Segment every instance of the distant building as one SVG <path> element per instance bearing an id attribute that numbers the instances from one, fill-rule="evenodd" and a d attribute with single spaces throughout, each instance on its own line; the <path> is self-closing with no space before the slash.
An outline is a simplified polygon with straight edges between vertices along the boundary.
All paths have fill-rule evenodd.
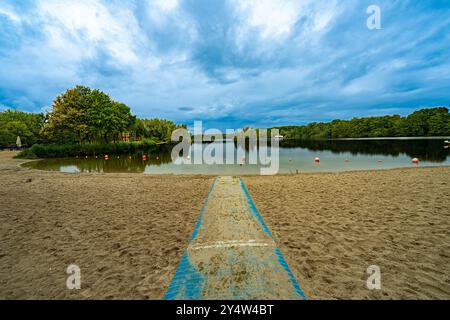
<path id="1" fill-rule="evenodd" d="M 121 136 L 121 140 L 124 142 L 130 142 L 130 134 L 128 133 L 122 133 Z"/>

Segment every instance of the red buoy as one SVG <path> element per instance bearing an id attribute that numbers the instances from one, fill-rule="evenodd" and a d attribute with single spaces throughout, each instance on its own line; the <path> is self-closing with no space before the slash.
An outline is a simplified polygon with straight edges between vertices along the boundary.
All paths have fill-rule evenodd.
<path id="1" fill-rule="evenodd" d="M 314 161 L 317 163 L 320 163 L 321 159 L 318 157 L 316 157 Z"/>
<path id="2" fill-rule="evenodd" d="M 145 161 L 147 160 L 147 156 L 145 154 L 142 156 L 142 160 Z"/>
<path id="3" fill-rule="evenodd" d="M 414 158 L 413 157 L 412 162 L 414 165 L 418 165 L 419 163 L 419 159 L 418 158 Z"/>
<path id="4" fill-rule="evenodd" d="M 131 160 L 131 156 L 128 156 L 128 160 Z"/>

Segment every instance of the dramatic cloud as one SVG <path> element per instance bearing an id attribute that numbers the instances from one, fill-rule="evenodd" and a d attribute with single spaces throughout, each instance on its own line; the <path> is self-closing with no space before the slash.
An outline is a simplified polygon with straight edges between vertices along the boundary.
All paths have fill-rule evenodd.
<path id="1" fill-rule="evenodd" d="M 377 0 L 382 12 L 382 30 L 368 30 L 366 9 L 373 1 L 349 0 L 316 1 L 312 0 L 150 0 L 146 1 L 66 0 L 3 0 L 0 4 L 0 109 L 13 108 L 29 111 L 41 111 L 49 107 L 56 95 L 77 84 L 100 88 L 116 99 L 127 103 L 136 115 L 148 117 L 166 117 L 191 125 L 194 119 L 203 120 L 210 126 L 222 128 L 237 128 L 245 125 L 266 126 L 324 121 L 337 118 L 398 113 L 405 114 L 423 107 L 450 104 L 450 3 L 446 1 Z"/>

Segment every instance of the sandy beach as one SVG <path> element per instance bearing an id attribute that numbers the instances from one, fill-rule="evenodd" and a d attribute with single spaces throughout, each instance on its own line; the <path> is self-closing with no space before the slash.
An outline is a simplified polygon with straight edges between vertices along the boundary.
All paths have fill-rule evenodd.
<path id="1" fill-rule="evenodd" d="M 12 159 L 13 152 L 0 152 L 0 299 L 162 299 L 186 248 L 213 180 L 211 176 L 153 176 L 137 174 L 70 174 L 23 169 L 18 166 L 23 160 Z M 450 299 L 450 167 L 437 167 L 358 172 L 244 177 L 244 182 L 302 288 L 310 299 Z M 66 289 L 66 267 L 73 262 L 81 267 L 82 290 Z M 366 288 L 366 268 L 371 265 L 379 265 L 382 276 L 382 291 L 371 291 Z"/>
<path id="2" fill-rule="evenodd" d="M 256 205 L 264 217 L 301 286 L 311 299 L 450 299 L 450 167 L 437 167 L 322 174 L 308 174 L 268 177 L 248 177 L 244 179 Z M 369 275 L 365 272 L 370 265 L 379 265 L 381 272 L 381 290 L 368 290 L 365 284 Z"/>
<path id="3" fill-rule="evenodd" d="M 0 151 L 0 299 L 162 299 L 183 254 L 213 180 L 212 177 L 147 176 L 136 174 L 82 174 L 78 175 L 21 169 L 17 165 L 24 160 L 11 159 L 12 153 Z M 66 286 L 66 267 L 73 262 L 81 268 L 82 290 L 68 290 Z"/>

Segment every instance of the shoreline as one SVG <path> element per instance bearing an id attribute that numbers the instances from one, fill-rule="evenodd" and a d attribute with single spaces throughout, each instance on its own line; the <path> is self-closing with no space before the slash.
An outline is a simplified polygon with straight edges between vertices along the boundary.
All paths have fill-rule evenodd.
<path id="1" fill-rule="evenodd" d="M 35 161 L 48 160 L 43 158 L 41 159 L 15 159 L 18 160 L 25 160 L 22 162 L 17 164 L 18 167 L 24 170 L 28 170 L 32 171 L 58 173 L 74 175 L 133 175 L 156 176 L 169 176 L 192 177 L 209 177 L 209 178 L 218 176 L 218 174 L 193 174 L 189 173 L 185 174 L 173 173 L 140 173 L 114 172 L 109 173 L 99 172 L 75 172 L 73 173 L 69 172 L 53 171 L 24 167 L 21 165 Z M 369 169 L 356 169 L 336 171 L 305 172 L 300 171 L 297 173 L 279 173 L 269 176 L 284 176 L 307 175 L 335 174 L 357 172 L 370 172 L 400 170 L 416 170 L 432 168 L 450 168 L 450 165 L 429 165 L 413 167 L 395 167 L 391 168 Z M 220 176 L 229 176 L 252 177 L 263 176 L 260 174 L 242 174 L 238 175 L 234 174 L 226 175 L 220 174 Z"/>

